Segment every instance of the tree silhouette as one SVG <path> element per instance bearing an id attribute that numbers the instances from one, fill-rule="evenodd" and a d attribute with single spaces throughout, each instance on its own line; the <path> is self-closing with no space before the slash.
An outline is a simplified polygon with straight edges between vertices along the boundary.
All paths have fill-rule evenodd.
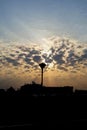
<path id="1" fill-rule="evenodd" d="M 39 65 L 41 69 L 41 86 L 43 86 L 43 69 L 45 68 L 46 64 L 44 63 L 40 63 Z"/>

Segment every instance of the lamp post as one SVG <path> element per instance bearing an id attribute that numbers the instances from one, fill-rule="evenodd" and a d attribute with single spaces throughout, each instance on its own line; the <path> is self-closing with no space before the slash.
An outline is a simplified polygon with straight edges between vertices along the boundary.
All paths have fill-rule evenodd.
<path id="1" fill-rule="evenodd" d="M 46 64 L 44 63 L 40 63 L 39 65 L 41 69 L 41 86 L 43 86 L 43 69 L 45 68 Z"/>

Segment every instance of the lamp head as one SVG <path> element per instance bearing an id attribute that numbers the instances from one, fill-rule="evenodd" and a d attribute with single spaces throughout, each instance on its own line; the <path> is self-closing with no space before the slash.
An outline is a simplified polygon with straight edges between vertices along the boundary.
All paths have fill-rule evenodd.
<path id="1" fill-rule="evenodd" d="M 42 68 L 40 69 L 44 69 L 46 65 L 45 63 L 41 63 L 38 65 Z"/>

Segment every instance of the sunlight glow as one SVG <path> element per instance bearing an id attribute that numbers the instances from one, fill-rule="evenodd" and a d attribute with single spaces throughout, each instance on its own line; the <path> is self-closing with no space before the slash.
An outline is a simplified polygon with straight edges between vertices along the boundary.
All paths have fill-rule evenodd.
<path id="1" fill-rule="evenodd" d="M 52 68 L 53 68 L 54 64 L 52 63 L 50 63 L 48 67 L 49 69 Z"/>

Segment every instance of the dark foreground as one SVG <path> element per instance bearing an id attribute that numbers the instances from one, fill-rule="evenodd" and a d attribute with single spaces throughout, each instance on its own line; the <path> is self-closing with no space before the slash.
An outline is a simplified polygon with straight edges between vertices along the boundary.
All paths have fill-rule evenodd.
<path id="1" fill-rule="evenodd" d="M 56 97 L 14 97 L 10 97 L 6 98 L 6 99 L 2 97 L 0 104 L 0 129 L 3 128 L 8 128 L 10 129 L 14 127 L 15 128 L 37 128 L 56 128 L 54 127 L 61 128 L 83 128 L 87 127 L 87 105 L 86 107 L 87 101 L 87 96 L 80 97 L 68 96 L 58 96 Z"/>
<path id="2" fill-rule="evenodd" d="M 24 93 L 24 89 L 21 93 L 13 92 L 13 90 L 7 93 L 7 92 L 3 94 L 3 92 L 0 96 L 0 129 L 5 129 L 9 128 L 10 129 L 14 128 L 17 129 L 17 128 L 27 129 L 36 128 L 34 129 L 41 128 L 39 129 L 45 128 L 43 129 L 52 128 L 64 129 L 66 128 L 70 130 L 71 128 L 76 129 L 78 129 L 83 128 L 81 129 L 87 128 L 87 96 L 86 92 L 78 92 L 74 93 L 69 89 L 71 91 L 62 91 L 58 90 L 58 92 L 54 90 L 50 91 L 52 89 L 45 91 L 44 92 L 41 96 L 38 90 L 35 94 L 31 92 L 29 95 L 28 91 L 25 91 Z"/>

